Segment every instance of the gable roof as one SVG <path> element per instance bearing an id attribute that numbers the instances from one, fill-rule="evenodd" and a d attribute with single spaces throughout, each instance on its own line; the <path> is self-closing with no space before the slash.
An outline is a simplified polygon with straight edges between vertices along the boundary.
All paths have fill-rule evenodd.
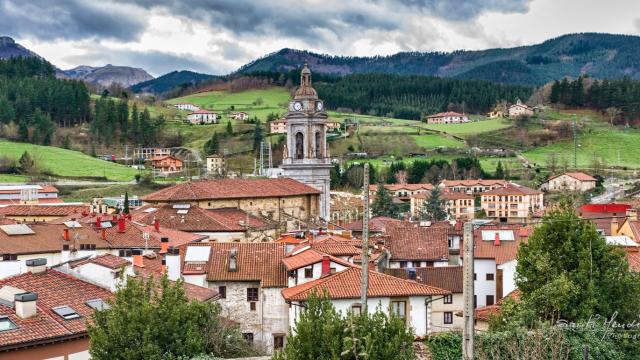
<path id="1" fill-rule="evenodd" d="M 508 183 L 503 187 L 497 188 L 483 192 L 482 191 L 481 195 L 525 195 L 542 194 L 542 192 L 538 190 L 532 189 L 525 186 L 513 183 Z"/>
<path id="2" fill-rule="evenodd" d="M 369 223 L 369 228 L 370 232 L 384 232 L 388 224 L 398 222 L 400 222 L 400 220 L 388 217 L 380 216 L 370 218 Z M 362 232 L 363 221 L 361 218 L 344 226 L 345 229 L 357 232 Z"/>
<path id="3" fill-rule="evenodd" d="M 443 289 L 453 293 L 463 293 L 463 266 L 443 266 L 441 267 L 427 267 L 410 269 L 416 272 L 416 277 L 415 281 L 427 285 Z M 403 279 L 409 279 L 409 268 L 399 269 L 388 269 L 390 268 L 384 270 L 386 274 Z"/>
<path id="4" fill-rule="evenodd" d="M 89 300 L 98 299 L 105 301 L 113 297 L 112 293 L 105 289 L 54 270 L 47 270 L 39 274 L 27 273 L 0 280 L 0 287 L 7 285 L 37 294 L 37 312 L 34 317 L 27 319 L 22 319 L 15 315 L 14 309 L 0 304 L 0 315 L 6 316 L 17 325 L 17 329 L 0 333 L 0 350 L 18 348 L 38 343 L 47 343 L 71 337 L 86 336 L 86 322 L 90 317 L 94 310 L 85 303 Z M 65 320 L 51 310 L 52 308 L 65 305 L 69 306 L 79 314 L 80 318 Z"/>
<path id="5" fill-rule="evenodd" d="M 449 254 L 448 243 L 449 226 L 431 226 L 427 227 L 419 226 L 416 223 L 404 222 L 390 224 L 386 230 L 387 239 L 385 241 L 385 246 L 389 251 L 391 260 L 416 260 L 427 261 L 447 259 Z"/>
<path id="6" fill-rule="evenodd" d="M 321 252 L 313 249 L 308 249 L 294 255 L 289 255 L 285 257 L 282 261 L 288 271 L 294 270 L 312 265 L 318 263 L 322 262 L 324 256 L 328 256 L 331 262 L 332 262 L 348 267 L 352 266 L 352 264 L 348 262 L 330 255 Z"/>
<path id="7" fill-rule="evenodd" d="M 352 267 L 345 270 L 293 287 L 282 290 L 283 297 L 288 301 L 305 301 L 312 293 L 321 294 L 325 291 L 331 299 L 342 299 L 359 298 L 361 289 L 360 285 L 362 268 L 358 267 Z M 448 291 L 412 281 L 404 280 L 388 275 L 373 271 L 369 271 L 368 276 L 368 280 L 369 286 L 367 292 L 367 296 L 371 298 L 382 297 L 417 296 L 444 295 L 449 293 Z"/>
<path id="8" fill-rule="evenodd" d="M 469 179 L 467 180 L 443 180 L 440 184 L 446 187 L 461 186 L 489 186 L 498 185 L 505 186 L 507 183 L 507 181 L 498 179 L 497 180 L 487 179 Z"/>
<path id="9" fill-rule="evenodd" d="M 335 256 L 354 256 L 362 253 L 362 241 L 354 239 L 349 239 L 334 235 L 330 235 L 326 236 L 320 237 L 309 245 L 314 249 L 323 253 Z"/>
<path id="10" fill-rule="evenodd" d="M 211 249 L 207 266 L 207 280 L 213 282 L 260 282 L 262 287 L 266 288 L 273 287 L 287 287 L 287 270 L 282 262 L 285 256 L 285 245 L 281 243 L 197 243 L 188 246 L 209 246 Z M 229 271 L 229 262 L 230 254 L 232 249 L 237 249 L 237 271 Z"/>
<path id="11" fill-rule="evenodd" d="M 442 112 L 434 114 L 427 116 L 427 118 L 448 117 L 449 116 L 467 116 L 464 114 L 459 113 L 451 111 L 450 111 L 448 112 Z"/>
<path id="12" fill-rule="evenodd" d="M 72 267 L 76 267 L 84 264 L 91 263 L 102 266 L 107 268 L 116 270 L 131 264 L 128 260 L 111 254 L 105 254 L 92 258 L 73 264 Z"/>
<path id="13" fill-rule="evenodd" d="M 434 185 L 427 183 L 423 183 L 421 184 L 384 184 L 384 188 L 390 191 L 406 190 L 410 191 L 425 190 L 432 190 Z M 379 185 L 370 185 L 369 188 L 370 191 L 377 191 Z"/>
<path id="14" fill-rule="evenodd" d="M 550 181 L 561 176 L 565 175 L 573 178 L 580 181 L 595 181 L 597 180 L 593 177 L 587 174 L 580 172 L 568 172 L 561 174 L 552 177 L 547 181 Z"/>
<path id="15" fill-rule="evenodd" d="M 166 202 L 235 199 L 296 196 L 305 195 L 315 195 L 320 194 L 319 190 L 290 178 L 285 178 L 234 179 L 226 178 L 221 179 L 193 181 L 175 185 L 158 191 L 145 196 L 143 200 L 147 202 Z"/>
<path id="16" fill-rule="evenodd" d="M 88 209 L 88 205 L 67 205 L 61 204 L 41 205 L 35 204 L 33 205 L 11 205 L 0 207 L 0 216 L 27 216 L 25 217 L 34 216 L 66 216 L 74 214 L 80 214 Z"/>
<path id="17" fill-rule="evenodd" d="M 494 259 L 497 265 L 501 265 L 517 258 L 517 254 L 520 244 L 527 241 L 530 231 L 525 231 L 527 228 L 520 225 L 486 225 L 478 229 L 474 230 L 474 243 L 475 247 L 474 254 L 474 258 L 479 259 Z M 497 232 L 501 234 L 505 232 L 511 232 L 511 236 L 512 240 L 501 239 L 500 246 L 495 246 L 495 237 L 491 237 L 491 234 L 487 235 L 487 240 L 483 240 L 483 232 Z M 460 256 L 464 257 L 464 246 L 463 241 L 460 241 Z"/>
<path id="18" fill-rule="evenodd" d="M 78 247 L 82 244 L 88 244 L 95 245 L 97 249 L 105 249 L 109 248 L 109 243 L 101 239 L 99 233 L 87 227 L 75 228 L 67 228 L 64 224 L 46 223 L 36 223 L 32 224 L 26 224 L 33 232 L 33 234 L 15 235 L 9 235 L 0 229 L 0 253 L 5 254 L 34 254 L 43 253 L 60 252 L 64 243 Z M 64 229 L 68 229 L 70 236 L 70 241 L 65 241 L 63 235 Z"/>

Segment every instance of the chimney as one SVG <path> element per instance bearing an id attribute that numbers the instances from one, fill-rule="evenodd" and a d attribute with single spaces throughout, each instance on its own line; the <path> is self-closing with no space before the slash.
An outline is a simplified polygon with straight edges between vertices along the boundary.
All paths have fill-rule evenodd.
<path id="1" fill-rule="evenodd" d="M 330 268 L 330 257 L 326 255 L 325 254 L 322 258 L 321 276 L 329 275 L 331 271 Z"/>
<path id="2" fill-rule="evenodd" d="M 168 237 L 161 237 L 161 248 L 159 252 L 159 254 L 163 254 L 167 253 L 169 242 L 169 241 Z"/>
<path id="3" fill-rule="evenodd" d="M 96 219 L 96 227 L 97 229 L 101 229 L 101 216 L 97 216 Z"/>
<path id="4" fill-rule="evenodd" d="M 144 267 L 143 260 L 142 250 L 140 249 L 136 249 L 132 250 L 133 265 L 136 267 Z"/>
<path id="5" fill-rule="evenodd" d="M 106 229 L 102 228 L 101 231 L 101 236 L 102 240 L 106 241 Z"/>
<path id="6" fill-rule="evenodd" d="M 160 231 L 160 223 L 159 219 L 154 219 L 154 223 L 153 223 L 155 231 L 158 232 Z"/>
<path id="7" fill-rule="evenodd" d="M 44 258 L 35 258 L 37 259 L 32 259 L 26 260 L 25 265 L 26 263 L 27 270 L 29 273 L 36 274 L 44 272 L 46 269 L 47 260 Z"/>
<path id="8" fill-rule="evenodd" d="M 125 220 L 124 218 L 120 218 L 119 220 L 118 218 L 118 232 L 120 233 L 124 233 L 126 230 Z"/>
<path id="9" fill-rule="evenodd" d="M 496 232 L 495 235 L 494 245 L 496 246 L 500 246 L 501 244 L 500 236 L 499 232 Z"/>
<path id="10" fill-rule="evenodd" d="M 169 280 L 175 281 L 180 279 L 181 275 L 180 270 L 180 257 L 179 250 L 173 247 L 169 247 L 165 256 L 165 262 L 167 270 L 167 275 Z"/>
<path id="11" fill-rule="evenodd" d="M 229 255 L 229 259 L 228 270 L 231 272 L 237 272 L 238 269 L 237 258 L 238 251 L 237 248 L 232 248 L 230 251 Z"/>
<path id="12" fill-rule="evenodd" d="M 37 311 L 37 305 L 36 307 L 37 299 L 37 294 L 32 292 L 24 292 L 26 293 L 15 294 L 14 297 L 15 305 L 15 309 L 16 315 L 22 319 L 27 319 L 32 317 L 36 315 Z"/>
<path id="13" fill-rule="evenodd" d="M 116 214 L 115 213 L 112 217 L 112 222 L 117 222 L 118 218 Z"/>
<path id="14" fill-rule="evenodd" d="M 64 228 L 63 231 L 63 237 L 64 241 L 69 241 L 70 239 L 69 230 L 68 228 Z"/>
<path id="15" fill-rule="evenodd" d="M 62 246 L 61 257 L 61 261 L 62 263 L 66 262 L 70 260 L 70 251 L 69 244 L 63 244 Z"/>

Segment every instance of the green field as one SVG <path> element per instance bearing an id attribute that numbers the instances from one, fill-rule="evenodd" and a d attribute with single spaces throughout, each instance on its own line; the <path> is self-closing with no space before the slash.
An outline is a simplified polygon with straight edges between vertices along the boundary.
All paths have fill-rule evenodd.
<path id="1" fill-rule="evenodd" d="M 0 174 L 0 184 L 5 183 L 23 183 L 28 181 L 28 177 L 26 176 L 14 174 Z"/>
<path id="2" fill-rule="evenodd" d="M 462 148 L 466 145 L 461 141 L 436 134 L 422 134 L 420 135 L 411 135 L 416 144 L 421 147 L 429 149 L 441 147 L 454 148 Z"/>
<path id="3" fill-rule="evenodd" d="M 511 121 L 504 119 L 497 118 L 460 124 L 426 124 L 422 123 L 422 127 L 429 129 L 448 133 L 454 135 L 460 136 L 480 134 L 479 133 L 494 131 L 512 126 Z"/>
<path id="4" fill-rule="evenodd" d="M 138 171 L 132 168 L 110 162 L 97 159 L 79 152 L 50 146 L 42 146 L 25 143 L 10 142 L 5 140 L 0 140 L 0 154 L 18 159 L 25 151 L 28 151 L 42 172 L 46 172 L 55 176 L 72 177 L 105 177 L 109 180 L 116 181 L 129 181 L 133 180 Z"/>

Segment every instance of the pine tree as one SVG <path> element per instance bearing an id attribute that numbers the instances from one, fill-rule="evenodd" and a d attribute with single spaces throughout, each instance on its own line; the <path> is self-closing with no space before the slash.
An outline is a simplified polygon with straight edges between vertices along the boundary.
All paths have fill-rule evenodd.
<path id="1" fill-rule="evenodd" d="M 217 132 L 214 132 L 211 138 L 206 142 L 205 142 L 203 150 L 206 155 L 220 154 L 219 153 L 219 140 Z"/>
<path id="2" fill-rule="evenodd" d="M 254 153 L 258 151 L 260 148 L 261 144 L 264 139 L 261 122 L 257 119 L 256 119 L 254 132 L 253 141 L 253 149 Z"/>
<path id="3" fill-rule="evenodd" d="M 128 192 L 125 192 L 123 208 L 123 213 L 127 215 L 130 213 L 129 205 L 129 201 Z"/>
<path id="4" fill-rule="evenodd" d="M 393 218 L 398 218 L 400 214 L 400 211 L 398 207 L 393 201 L 392 196 L 382 183 L 379 183 L 375 198 L 371 206 L 371 209 L 373 216 L 383 216 Z"/>
<path id="5" fill-rule="evenodd" d="M 19 168 L 21 173 L 24 174 L 30 174 L 35 168 L 35 162 L 31 156 L 26 150 L 21 156 L 19 160 Z"/>
<path id="6" fill-rule="evenodd" d="M 227 136 L 232 136 L 233 134 L 233 130 L 232 125 L 230 120 L 227 122 L 226 131 Z"/>
<path id="7" fill-rule="evenodd" d="M 501 161 L 498 161 L 494 177 L 496 179 L 504 179 L 505 177 L 504 170 Z"/>
<path id="8" fill-rule="evenodd" d="M 428 197 L 424 201 L 421 209 L 420 216 L 421 220 L 434 221 L 442 221 L 446 219 L 448 214 L 445 208 L 445 202 L 441 198 L 441 194 L 440 190 L 438 186 L 434 186 Z"/>

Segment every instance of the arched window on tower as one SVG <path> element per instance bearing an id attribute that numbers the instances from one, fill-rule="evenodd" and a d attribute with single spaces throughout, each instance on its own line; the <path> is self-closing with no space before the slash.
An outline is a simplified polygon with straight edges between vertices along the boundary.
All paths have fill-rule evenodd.
<path id="1" fill-rule="evenodd" d="M 304 157 L 304 136 L 301 132 L 297 132 L 295 138 L 295 159 L 303 159 Z"/>
<path id="2" fill-rule="evenodd" d="M 318 130 L 315 134 L 315 157 L 319 159 L 322 158 L 322 149 L 321 132 L 319 131 Z"/>

